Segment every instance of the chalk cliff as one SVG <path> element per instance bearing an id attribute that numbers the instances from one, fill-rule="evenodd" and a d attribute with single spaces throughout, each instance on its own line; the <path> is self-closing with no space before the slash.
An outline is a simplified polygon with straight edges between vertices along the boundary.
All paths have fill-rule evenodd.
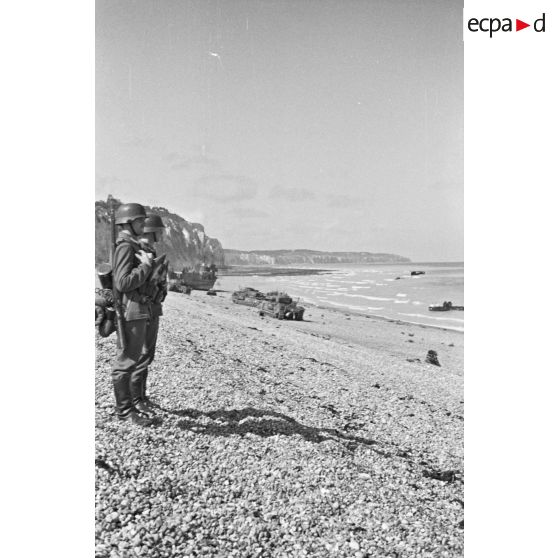
<path id="1" fill-rule="evenodd" d="M 213 263 L 219 267 L 224 264 L 224 252 L 219 240 L 207 236 L 203 225 L 198 223 L 192 223 L 162 207 L 146 207 L 147 212 L 160 215 L 166 228 L 162 240 L 158 248 L 158 252 L 167 254 L 171 268 L 180 269 L 185 266 L 192 266 L 197 263 L 205 263 L 209 265 Z M 107 262 L 109 258 L 110 232 L 107 202 L 98 200 L 95 204 L 95 259 L 96 263 Z"/>

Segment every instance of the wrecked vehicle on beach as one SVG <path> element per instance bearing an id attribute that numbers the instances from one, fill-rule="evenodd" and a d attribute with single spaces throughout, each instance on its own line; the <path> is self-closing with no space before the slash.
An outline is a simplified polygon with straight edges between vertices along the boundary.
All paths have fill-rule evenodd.
<path id="1" fill-rule="evenodd" d="M 232 295 L 232 299 L 233 303 L 249 306 L 255 307 L 259 305 L 266 297 L 263 293 L 257 290 L 250 287 L 246 287 L 233 292 Z"/>
<path id="2" fill-rule="evenodd" d="M 281 320 L 284 319 L 302 321 L 305 309 L 297 304 L 287 293 L 285 293 L 274 291 L 266 294 L 266 298 L 261 303 L 259 307 L 259 315 L 261 316 L 268 315 Z"/>
<path id="3" fill-rule="evenodd" d="M 269 292 L 265 294 L 257 290 L 250 287 L 246 287 L 232 292 L 232 300 L 234 303 L 258 308 L 260 317 L 266 315 L 279 319 L 283 319 L 302 320 L 305 309 L 297 304 L 287 293 L 275 291 Z"/>

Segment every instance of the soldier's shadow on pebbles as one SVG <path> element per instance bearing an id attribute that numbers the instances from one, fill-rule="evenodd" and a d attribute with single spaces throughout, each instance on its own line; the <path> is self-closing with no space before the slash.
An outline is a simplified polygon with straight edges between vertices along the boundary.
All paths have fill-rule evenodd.
<path id="1" fill-rule="evenodd" d="M 189 409 L 175 411 L 161 409 L 183 418 L 176 423 L 181 429 L 216 436 L 226 436 L 237 435 L 244 436 L 248 434 L 264 437 L 280 435 L 291 436 L 298 435 L 311 442 L 318 443 L 332 440 L 337 441 L 348 442 L 349 449 L 355 449 L 358 444 L 370 446 L 378 443 L 371 439 L 346 434 L 336 429 L 328 428 L 318 428 L 307 426 L 284 414 L 270 410 L 262 410 L 249 407 L 243 409 L 204 411 Z"/>

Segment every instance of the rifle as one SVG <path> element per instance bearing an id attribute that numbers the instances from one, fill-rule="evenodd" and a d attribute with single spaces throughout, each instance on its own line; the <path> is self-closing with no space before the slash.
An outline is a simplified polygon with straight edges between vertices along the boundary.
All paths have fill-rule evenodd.
<path id="1" fill-rule="evenodd" d="M 114 306 L 116 319 L 117 345 L 118 349 L 125 350 L 126 348 L 126 342 L 124 328 L 124 321 L 121 296 L 116 287 L 115 269 L 114 262 L 114 258 L 116 246 L 116 231 L 115 216 L 114 199 L 110 194 L 107 201 L 109 212 L 109 217 L 111 234 L 110 255 L 110 260 L 112 268 L 112 289 Z"/>

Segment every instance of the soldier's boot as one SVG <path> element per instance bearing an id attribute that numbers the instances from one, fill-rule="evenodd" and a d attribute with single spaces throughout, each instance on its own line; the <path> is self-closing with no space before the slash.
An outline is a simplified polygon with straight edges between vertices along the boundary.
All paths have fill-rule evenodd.
<path id="1" fill-rule="evenodd" d="M 138 412 L 142 415 L 144 415 L 150 418 L 155 418 L 154 412 L 153 411 L 151 407 L 144 401 L 139 401 L 134 405 Z"/>
<path id="2" fill-rule="evenodd" d="M 134 410 L 141 414 L 142 416 L 146 416 L 150 418 L 154 418 L 154 412 L 142 396 L 143 390 L 143 386 L 138 382 L 135 387 L 132 383 L 132 394 L 133 404 Z"/>
<path id="3" fill-rule="evenodd" d="M 153 418 L 146 417 L 139 414 L 135 411 L 131 411 L 129 414 L 124 417 L 119 417 L 120 420 L 124 422 L 129 422 L 135 425 L 145 427 L 151 426 L 154 422 Z"/>
<path id="4" fill-rule="evenodd" d="M 145 396 L 145 387 L 147 372 L 146 370 L 139 370 L 134 372 L 130 386 L 132 395 L 134 409 L 140 414 L 149 418 L 155 418 L 153 410 L 149 406 Z"/>
<path id="5" fill-rule="evenodd" d="M 129 383 L 129 378 L 124 374 L 113 374 L 113 385 L 116 403 L 116 413 L 119 419 L 125 420 L 131 411 L 133 411 L 133 401 Z"/>

